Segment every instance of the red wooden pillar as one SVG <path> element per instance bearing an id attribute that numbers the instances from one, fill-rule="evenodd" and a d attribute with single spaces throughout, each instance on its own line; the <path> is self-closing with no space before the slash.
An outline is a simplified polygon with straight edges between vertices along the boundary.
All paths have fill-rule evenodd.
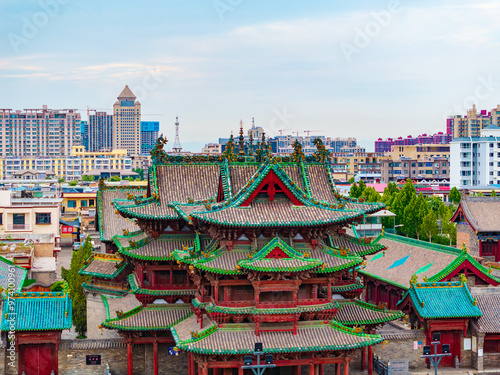
<path id="1" fill-rule="evenodd" d="M 158 344 L 156 340 L 153 343 L 153 365 L 154 375 L 158 375 Z"/>
<path id="2" fill-rule="evenodd" d="M 375 285 L 375 289 L 374 293 L 373 302 L 375 305 L 378 305 L 379 301 L 378 300 L 378 290 L 379 286 L 378 282 L 375 282 L 374 285 Z"/>
<path id="3" fill-rule="evenodd" d="M 188 375 L 195 375 L 195 366 L 193 357 L 192 353 L 188 353 Z"/>
<path id="4" fill-rule="evenodd" d="M 364 346 L 361 351 L 361 370 L 364 371 L 366 370 L 366 349 Z"/>
<path id="5" fill-rule="evenodd" d="M 200 375 L 208 375 L 208 366 L 206 362 L 198 362 L 199 374 Z"/>
<path id="6" fill-rule="evenodd" d="M 368 348 L 368 359 L 367 357 L 368 363 L 368 375 L 373 375 L 373 347 L 370 345 Z"/>
<path id="7" fill-rule="evenodd" d="M 318 365 L 319 367 L 319 375 L 324 375 L 324 364 L 320 364 Z"/>
<path id="8" fill-rule="evenodd" d="M 292 375 L 300 375 L 300 365 L 296 365 L 298 366 L 293 366 L 292 371 Z"/>
<path id="9" fill-rule="evenodd" d="M 213 375 L 221 375 L 221 369 L 219 368 L 213 368 Z"/>
<path id="10" fill-rule="evenodd" d="M 328 284 L 327 297 L 328 301 L 331 301 L 332 297 L 332 279 L 328 279 Z"/>
<path id="11" fill-rule="evenodd" d="M 313 364 L 309 364 L 309 375 L 316 375 L 315 372 L 315 365 Z"/>
<path id="12" fill-rule="evenodd" d="M 341 371 L 341 364 L 340 362 L 336 364 L 336 375 L 340 375 Z"/>
<path id="13" fill-rule="evenodd" d="M 241 365 L 239 365 L 238 370 L 238 375 L 242 375 L 244 374 L 244 370 L 242 369 Z"/>
<path id="14" fill-rule="evenodd" d="M 133 346 L 132 341 L 133 340 L 129 339 L 127 341 L 127 361 L 128 375 L 133 375 L 133 355 L 132 348 Z"/>
<path id="15" fill-rule="evenodd" d="M 219 290 L 218 283 L 219 285 L 218 281 L 214 281 L 214 286 L 213 284 L 214 290 L 214 298 L 216 302 L 219 300 Z"/>
<path id="16" fill-rule="evenodd" d="M 497 251 L 495 257 L 495 261 L 498 262 L 500 261 L 500 238 L 497 243 Z"/>
<path id="17" fill-rule="evenodd" d="M 55 357 L 53 361 L 53 369 L 55 373 L 55 375 L 57 375 L 59 374 L 58 369 L 58 357 L 59 341 L 57 341 L 57 343 L 55 345 L 55 352 L 54 350 Z"/>
<path id="18" fill-rule="evenodd" d="M 349 358 L 345 358 L 344 361 L 344 368 L 343 375 L 349 375 Z"/>

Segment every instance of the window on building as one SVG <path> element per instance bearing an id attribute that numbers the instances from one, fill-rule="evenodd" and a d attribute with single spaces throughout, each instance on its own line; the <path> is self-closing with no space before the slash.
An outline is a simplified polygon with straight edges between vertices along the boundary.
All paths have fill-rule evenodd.
<path id="1" fill-rule="evenodd" d="M 92 207 L 95 205 L 94 199 L 89 199 L 89 206 Z"/>
<path id="2" fill-rule="evenodd" d="M 489 153 L 489 156 L 492 157 L 494 156 L 494 153 Z"/>
<path id="3" fill-rule="evenodd" d="M 36 224 L 51 224 L 51 213 L 36 213 Z"/>
<path id="4" fill-rule="evenodd" d="M 187 275 L 186 271 L 182 270 L 173 270 L 173 283 L 176 284 L 186 284 L 188 279 L 187 280 Z"/>
<path id="5" fill-rule="evenodd" d="M 14 215 L 13 213 L 13 225 L 14 229 L 24 229 L 25 227 L 25 214 L 19 214 L 15 213 Z"/>
<path id="6" fill-rule="evenodd" d="M 3 225 L 3 215 L 4 214 L 0 213 L 0 225 Z"/>
<path id="7" fill-rule="evenodd" d="M 81 203 L 81 207 L 87 207 L 88 201 L 86 200 L 82 200 Z"/>
<path id="8" fill-rule="evenodd" d="M 68 200 L 68 207 L 71 208 L 75 208 L 76 206 L 76 200 Z"/>

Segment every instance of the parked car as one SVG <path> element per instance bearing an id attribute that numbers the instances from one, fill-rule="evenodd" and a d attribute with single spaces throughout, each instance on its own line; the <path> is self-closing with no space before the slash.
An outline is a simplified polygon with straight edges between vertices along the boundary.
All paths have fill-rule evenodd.
<path id="1" fill-rule="evenodd" d="M 79 242 L 74 242 L 73 245 L 73 249 L 74 251 L 79 249 L 81 245 L 81 243 Z"/>

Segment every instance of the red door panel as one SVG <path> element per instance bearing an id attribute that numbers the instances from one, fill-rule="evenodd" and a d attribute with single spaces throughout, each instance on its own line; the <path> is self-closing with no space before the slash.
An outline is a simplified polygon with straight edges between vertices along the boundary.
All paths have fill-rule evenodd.
<path id="1" fill-rule="evenodd" d="M 53 359 L 54 345 L 47 344 L 45 345 L 39 345 L 39 362 L 38 375 L 50 375 L 53 368 Z"/>
<path id="2" fill-rule="evenodd" d="M 19 345 L 19 360 L 18 373 L 21 375 L 24 370 L 25 375 L 50 375 L 52 370 L 54 369 L 55 344 L 31 344 L 29 345 Z"/>

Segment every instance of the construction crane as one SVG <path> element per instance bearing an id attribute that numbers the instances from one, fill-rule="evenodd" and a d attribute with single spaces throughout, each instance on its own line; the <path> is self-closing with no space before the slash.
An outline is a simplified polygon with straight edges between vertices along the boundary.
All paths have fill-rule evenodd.
<path id="1" fill-rule="evenodd" d="M 281 136 L 284 131 L 288 131 L 293 129 L 281 129 L 279 130 L 278 131 L 280 135 Z"/>
<path id="2" fill-rule="evenodd" d="M 310 133 L 313 132 L 320 132 L 324 130 L 306 130 L 303 132 L 307 134 L 307 137 L 310 137 Z"/>
<path id="3" fill-rule="evenodd" d="M 300 131 L 298 130 L 294 131 L 292 131 L 292 134 L 295 133 L 297 138 L 299 137 L 299 135 Z"/>

